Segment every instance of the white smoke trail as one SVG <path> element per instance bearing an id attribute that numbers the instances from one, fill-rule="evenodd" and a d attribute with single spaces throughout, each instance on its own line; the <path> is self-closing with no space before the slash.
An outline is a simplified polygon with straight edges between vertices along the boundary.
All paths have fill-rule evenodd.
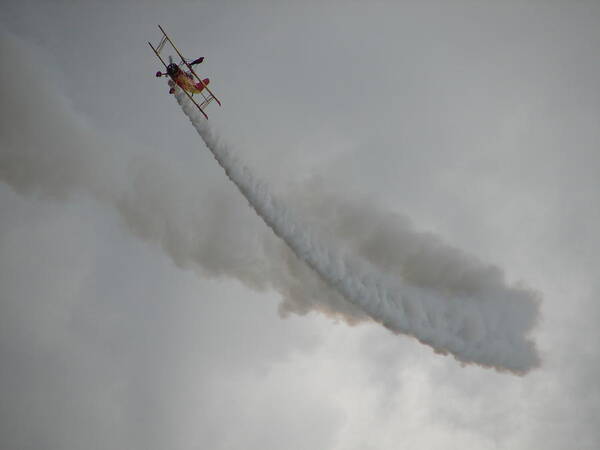
<path id="1" fill-rule="evenodd" d="M 287 243 L 296 255 L 319 274 L 321 278 L 373 319 L 394 332 L 413 336 L 441 353 L 451 353 L 461 362 L 479 364 L 523 374 L 540 363 L 533 343 L 526 336 L 531 324 L 530 317 L 535 316 L 536 306 L 531 300 L 531 292 L 508 287 L 489 293 L 487 297 L 477 298 L 467 295 L 453 295 L 434 289 L 411 285 L 377 270 L 371 263 L 346 252 L 321 239 L 296 217 L 276 198 L 271 195 L 267 186 L 255 178 L 250 170 L 239 161 L 215 136 L 204 119 L 182 92 L 177 92 L 176 99 L 217 161 L 257 213 L 274 232 Z"/>
<path id="2" fill-rule="evenodd" d="M 431 234 L 417 232 L 406 218 L 383 212 L 371 203 L 347 195 L 339 196 L 311 183 L 302 186 L 287 199 L 351 250 L 343 253 L 333 238 L 317 240 L 300 222 L 269 196 L 258 191 L 252 177 L 206 132 L 207 140 L 245 187 L 255 206 L 267 202 L 271 223 L 302 258 L 312 263 L 313 271 L 244 207 L 234 188 L 214 181 L 207 190 L 205 176 L 214 176 L 210 167 L 201 167 L 196 156 L 187 154 L 188 161 L 97 130 L 70 105 L 67 98 L 58 91 L 33 57 L 37 52 L 24 43 L 0 32 L 0 55 L 12 64 L 13 71 L 0 72 L 0 115 L 0 181 L 22 194 L 69 200 L 83 193 L 112 208 L 133 235 L 159 246 L 177 266 L 195 269 L 203 276 L 233 278 L 256 290 L 275 289 L 282 295 L 281 314 L 303 314 L 315 310 L 354 323 L 372 317 L 397 332 L 409 333 L 443 352 L 453 351 L 459 359 L 523 372 L 539 362 L 534 346 L 526 337 L 537 319 L 536 294 L 524 288 L 508 286 L 501 271 L 449 246 Z M 17 71 L 26 90 L 14 90 L 12 74 Z"/>

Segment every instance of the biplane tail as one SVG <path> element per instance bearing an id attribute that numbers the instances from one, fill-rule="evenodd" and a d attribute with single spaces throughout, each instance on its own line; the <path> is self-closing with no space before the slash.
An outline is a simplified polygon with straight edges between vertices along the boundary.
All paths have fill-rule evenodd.
<path id="1" fill-rule="evenodd" d="M 202 91 L 210 82 L 209 78 L 204 78 L 200 83 L 196 83 L 195 86 L 199 91 Z"/>

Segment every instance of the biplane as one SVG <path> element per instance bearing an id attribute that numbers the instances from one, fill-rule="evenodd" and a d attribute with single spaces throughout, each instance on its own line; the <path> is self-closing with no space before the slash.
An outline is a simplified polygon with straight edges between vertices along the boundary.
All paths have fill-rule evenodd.
<path id="1" fill-rule="evenodd" d="M 219 100 L 208 87 L 210 81 L 209 78 L 201 79 L 194 70 L 192 66 L 202 63 L 204 59 L 203 56 L 192 61 L 186 59 L 174 44 L 174 43 L 159 24 L 158 27 L 163 35 L 156 48 L 149 41 L 148 43 L 165 68 L 166 72 L 156 71 L 156 77 L 169 76 L 170 95 L 175 93 L 175 86 L 180 87 L 202 114 L 208 119 L 205 109 L 213 100 L 221 107 L 221 103 Z M 168 65 L 160 54 L 165 50 L 165 47 L 171 47 L 182 61 L 179 63 L 174 62 L 172 54 L 168 56 Z M 195 94 L 199 94 L 202 101 L 198 102 L 193 98 Z"/>

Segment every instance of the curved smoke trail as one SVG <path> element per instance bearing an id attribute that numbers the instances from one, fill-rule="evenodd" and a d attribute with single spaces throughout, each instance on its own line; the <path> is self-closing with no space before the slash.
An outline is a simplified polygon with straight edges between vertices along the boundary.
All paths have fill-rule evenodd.
<path id="1" fill-rule="evenodd" d="M 318 311 L 355 323 L 371 317 L 395 332 L 409 334 L 443 352 L 451 352 L 461 361 L 490 365 L 502 370 L 524 372 L 540 363 L 533 344 L 527 337 L 538 315 L 536 294 L 524 288 L 508 285 L 501 270 L 449 246 L 431 234 L 415 231 L 407 219 L 380 211 L 374 204 L 358 201 L 353 197 L 327 194 L 312 183 L 296 192 L 292 201 L 301 205 L 317 225 L 326 227 L 335 238 L 320 238 L 280 203 L 211 134 L 203 120 L 197 121 L 194 110 L 185 105 L 185 99 L 178 99 L 216 157 L 259 214 L 288 245 L 275 238 L 256 220 L 251 220 L 231 189 L 215 189 L 204 196 L 197 191 L 206 187 L 196 178 L 197 166 L 118 137 L 99 133 L 75 110 L 50 81 L 52 76 L 41 76 L 32 49 L 20 41 L 3 35 L 0 41 L 0 54 L 13 65 L 28 90 L 14 90 L 10 72 L 0 72 L 0 90 L 4 120 L 0 121 L 0 181 L 21 194 L 64 201 L 80 194 L 89 195 L 112 208 L 133 235 L 159 246 L 178 267 L 193 268 L 204 276 L 234 278 L 254 289 L 275 289 L 282 295 L 281 314 Z M 342 241 L 349 251 L 342 251 L 336 240 Z"/>
<path id="2" fill-rule="evenodd" d="M 291 248 L 293 252 L 331 286 L 370 317 L 395 333 L 411 335 L 441 353 L 450 353 L 461 362 L 474 363 L 522 374 L 540 363 L 534 344 L 526 337 L 537 305 L 533 302 L 529 291 L 506 287 L 483 298 L 445 293 L 435 289 L 411 285 L 381 272 L 372 264 L 331 245 L 320 238 L 269 192 L 267 185 L 255 178 L 252 172 L 237 159 L 215 136 L 204 119 L 182 92 L 177 92 L 176 99 L 216 160 L 264 222 Z"/>

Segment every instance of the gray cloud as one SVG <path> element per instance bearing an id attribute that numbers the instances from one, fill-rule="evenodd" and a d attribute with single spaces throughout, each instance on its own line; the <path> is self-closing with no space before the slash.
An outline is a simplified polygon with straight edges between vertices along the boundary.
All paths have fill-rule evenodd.
<path id="1" fill-rule="evenodd" d="M 375 8 L 329 6 L 286 8 L 271 16 L 260 4 L 140 7 L 132 3 L 119 8 L 43 2 L 28 7 L 7 4 L 1 15 L 10 28 L 34 39 L 46 50 L 35 70 L 59 70 L 61 88 L 94 122 L 82 125 L 102 144 L 94 159 L 114 149 L 127 155 L 109 155 L 109 161 L 130 161 L 110 184 L 115 189 L 130 185 L 126 177 L 148 165 L 183 176 L 179 194 L 216 213 L 245 237 L 222 230 L 214 239 L 239 238 L 228 247 L 252 251 L 274 245 L 277 251 L 287 251 L 269 237 L 207 157 L 196 155 L 188 129 L 152 75 L 154 63 L 144 46 L 155 21 L 177 29 L 176 37 L 185 50 L 210 49 L 211 74 L 227 107 L 210 118 L 236 143 L 246 143 L 244 158 L 260 169 L 276 188 L 326 170 L 332 192 L 375 193 L 380 211 L 407 211 L 419 229 L 431 229 L 450 243 L 505 268 L 509 280 L 524 278 L 544 292 L 543 316 L 535 334 L 545 366 L 522 379 L 457 365 L 451 358 L 432 357 L 428 350 L 365 325 L 348 329 L 322 322 L 318 315 L 278 322 L 272 316 L 279 300 L 265 292 L 259 296 L 232 283 L 213 282 L 170 267 L 159 252 L 122 232 L 123 219 L 108 213 L 101 171 L 72 166 L 94 186 L 94 199 L 81 193 L 80 177 L 65 173 L 65 181 L 45 179 L 55 197 L 69 198 L 66 204 L 34 200 L 42 191 L 13 178 L 12 187 L 35 195 L 17 197 L 2 186 L 2 229 L 26 227 L 21 233 L 2 234 L 2 398 L 3 446 L 26 442 L 29 448 L 74 448 L 96 445 L 103 448 L 196 448 L 220 445 L 226 432 L 229 447 L 245 447 L 244 438 L 263 448 L 288 442 L 286 425 L 310 415 L 318 448 L 397 448 L 399 442 L 417 448 L 532 448 L 597 447 L 597 289 L 593 288 L 597 258 L 597 150 L 598 10 L 595 3 L 529 5 L 508 1 L 502 5 L 381 3 Z M 228 396 L 256 388 L 271 401 L 294 401 L 282 394 L 318 393 L 318 398 L 308 396 L 301 416 L 281 414 L 281 432 L 261 442 L 261 424 L 252 419 L 253 409 L 269 408 L 258 396 Z M 67 289 L 70 268 L 93 285 L 87 289 Z M 60 254 L 70 246 L 86 250 L 60 270 Z M 298 87 L 310 77 L 317 78 L 318 101 Z M 293 194 L 281 192 L 301 212 L 305 184 Z M 47 314 L 56 307 L 77 327 L 65 334 L 62 319 Z M 200 269 L 190 260 L 182 266 L 215 274 L 229 261 Z M 20 260 L 18 249 L 29 245 L 48 246 Z M 158 221 L 147 226 L 161 233 L 172 224 Z M 227 336 L 220 325 L 233 319 L 235 331 Z M 108 398 L 118 399 L 116 411 L 101 405 Z M 291 356 L 303 338 L 309 349 Z M 61 229 L 82 239 L 58 238 Z M 45 301 L 32 302 L 36 292 L 46 292 Z M 280 150 L 287 139 L 303 143 Z M 181 255 L 180 245 L 170 244 L 172 253 Z M 204 228 L 202 214 L 191 222 Z M 335 83 L 347 75 L 355 83 Z M 250 271 L 242 276 L 259 285 Z M 89 353 L 84 359 L 74 342 Z M 285 389 L 275 388 L 299 377 Z M 385 168 L 373 162 L 384 157 Z"/>

